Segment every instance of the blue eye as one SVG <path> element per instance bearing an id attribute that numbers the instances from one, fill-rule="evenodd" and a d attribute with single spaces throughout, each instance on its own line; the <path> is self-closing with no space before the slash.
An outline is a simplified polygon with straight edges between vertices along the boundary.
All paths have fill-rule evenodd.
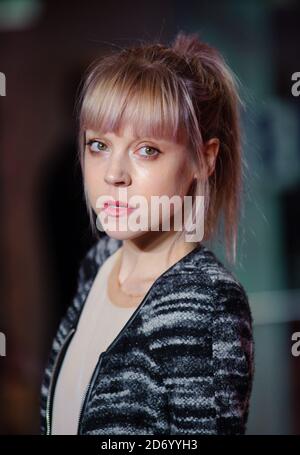
<path id="1" fill-rule="evenodd" d="M 98 153 L 100 151 L 104 150 L 104 148 L 99 146 L 100 145 L 106 147 L 106 146 L 103 142 L 95 140 L 92 139 L 92 140 L 87 141 L 85 145 L 88 145 L 90 150 L 94 153 Z"/>
<path id="2" fill-rule="evenodd" d="M 154 148 L 155 147 L 148 146 L 144 146 L 142 147 L 141 148 L 141 149 L 145 149 L 149 151 L 150 150 L 154 151 L 154 153 L 149 153 L 151 154 L 146 153 L 145 155 L 140 155 L 145 157 L 148 158 L 152 158 L 150 157 L 155 156 L 161 153 L 159 150 Z"/>

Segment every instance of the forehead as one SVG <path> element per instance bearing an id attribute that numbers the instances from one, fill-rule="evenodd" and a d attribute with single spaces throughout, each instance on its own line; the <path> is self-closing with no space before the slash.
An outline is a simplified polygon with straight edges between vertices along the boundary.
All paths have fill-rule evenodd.
<path id="1" fill-rule="evenodd" d="M 186 95 L 168 74 L 163 74 L 155 69 L 144 71 L 130 71 L 113 67 L 113 75 L 109 72 L 95 73 L 83 94 L 80 112 L 80 131 L 90 129 L 99 134 L 110 134 L 116 141 L 118 136 L 122 138 L 126 137 L 137 138 L 145 137 L 174 144 L 174 143 L 184 145 L 189 144 L 191 136 L 193 122 L 190 121 L 190 103 L 186 103 Z"/>

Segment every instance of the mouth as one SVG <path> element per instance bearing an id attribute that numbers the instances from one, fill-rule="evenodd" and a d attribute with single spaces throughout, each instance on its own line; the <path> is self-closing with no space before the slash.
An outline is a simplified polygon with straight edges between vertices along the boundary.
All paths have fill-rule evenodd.
<path id="1" fill-rule="evenodd" d="M 134 211 L 135 209 L 127 204 L 127 203 L 119 201 L 106 201 L 103 205 L 103 210 L 106 214 L 110 216 L 117 217 L 128 215 Z"/>

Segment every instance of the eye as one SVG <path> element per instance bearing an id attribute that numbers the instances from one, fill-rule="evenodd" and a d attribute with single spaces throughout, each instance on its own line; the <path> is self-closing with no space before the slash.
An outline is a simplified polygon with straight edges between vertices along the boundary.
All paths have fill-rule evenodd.
<path id="1" fill-rule="evenodd" d="M 91 139 L 84 144 L 90 147 L 89 148 L 92 153 L 96 153 L 96 154 L 105 149 L 106 146 L 107 145 L 102 142 L 97 140 Z"/>
<path id="2" fill-rule="evenodd" d="M 161 153 L 159 150 L 153 147 L 149 146 L 144 146 L 139 150 L 145 149 L 147 153 L 139 155 L 142 156 L 147 159 L 151 159 L 154 156 L 156 156 Z"/>

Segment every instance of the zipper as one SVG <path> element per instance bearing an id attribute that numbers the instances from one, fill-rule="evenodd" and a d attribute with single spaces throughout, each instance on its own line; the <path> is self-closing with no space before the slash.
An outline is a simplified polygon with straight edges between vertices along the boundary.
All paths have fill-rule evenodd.
<path id="1" fill-rule="evenodd" d="M 90 396 L 91 391 L 95 381 L 97 375 L 99 371 L 102 360 L 102 355 L 103 357 L 104 352 L 102 352 L 99 357 L 96 366 L 94 370 L 90 381 L 89 382 L 85 392 L 81 406 L 81 407 L 78 420 L 78 429 L 77 434 L 80 435 L 81 433 L 81 429 L 80 427 L 83 414 Z"/>
<path id="2" fill-rule="evenodd" d="M 150 288 L 140 304 L 138 306 L 119 333 L 115 338 L 110 344 L 105 351 L 100 354 L 97 364 L 94 370 L 85 392 L 83 401 L 82 403 L 78 421 L 78 430 L 77 434 L 80 435 L 81 433 L 81 425 L 82 417 L 86 408 L 90 395 L 92 387 L 93 387 L 95 380 L 99 372 L 103 357 L 103 356 L 107 354 L 119 339 L 128 326 L 132 321 L 138 313 L 140 309 L 145 303 L 150 292 L 151 288 Z"/>
<path id="3" fill-rule="evenodd" d="M 78 421 L 78 433 L 76 434 L 81 434 L 80 431 L 82 416 L 86 407 L 88 400 L 90 396 L 90 392 L 94 383 L 102 362 L 102 356 L 106 354 L 115 344 L 138 313 L 141 308 L 146 302 L 149 293 L 150 293 L 152 286 L 146 294 L 141 302 L 116 337 L 107 348 L 104 352 L 101 353 L 98 359 L 97 364 L 94 370 L 91 378 L 87 386 L 82 403 Z M 57 377 L 57 371 L 63 360 L 62 353 L 66 353 L 66 348 L 74 334 L 77 329 L 74 325 L 65 339 L 63 344 L 60 350 L 52 370 L 52 374 L 47 401 L 46 413 L 47 429 L 46 435 L 51 435 L 51 418 L 53 399 L 53 392 L 55 384 Z M 79 319 L 77 317 L 77 322 Z"/>
<path id="4" fill-rule="evenodd" d="M 146 302 L 148 295 L 150 292 L 155 283 L 154 282 L 136 309 L 123 327 L 119 333 L 115 338 L 109 345 L 104 352 L 106 354 L 109 350 L 113 349 L 112 348 L 119 339 L 123 333 L 130 324 L 134 319 L 138 313 L 139 311 Z"/>
<path id="5" fill-rule="evenodd" d="M 46 435 L 51 435 L 51 424 L 50 417 L 52 412 L 53 396 L 54 388 L 57 378 L 57 373 L 59 365 L 61 365 L 63 359 L 62 354 L 66 352 L 66 349 L 69 344 L 71 339 L 75 332 L 75 327 L 72 327 L 70 331 L 64 341 L 58 354 L 55 362 L 53 368 L 49 390 L 47 399 L 46 412 Z"/>

